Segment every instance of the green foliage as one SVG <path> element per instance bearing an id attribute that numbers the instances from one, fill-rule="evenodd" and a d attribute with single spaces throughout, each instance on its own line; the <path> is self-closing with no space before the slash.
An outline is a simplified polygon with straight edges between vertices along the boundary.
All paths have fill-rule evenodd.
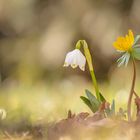
<path id="1" fill-rule="evenodd" d="M 99 92 L 100 98 L 100 99 L 102 102 L 106 101 L 106 100 L 102 94 L 100 93 Z"/>
<path id="2" fill-rule="evenodd" d="M 110 108 L 105 109 L 105 112 L 108 118 L 109 117 L 115 116 L 115 100 L 113 100 Z"/>
<path id="3" fill-rule="evenodd" d="M 91 104 L 94 111 L 95 113 L 97 111 L 100 105 L 100 103 L 96 97 L 88 90 L 86 88 L 85 93 L 86 91 L 86 96 L 87 96 Z"/>
<path id="4" fill-rule="evenodd" d="M 85 92 L 87 97 L 82 96 L 80 97 L 84 102 L 92 111 L 94 113 L 98 111 L 100 106 L 102 102 L 106 101 L 102 94 L 100 92 L 100 97 L 101 101 L 98 100 L 90 91 L 86 89 Z"/>
<path id="5" fill-rule="evenodd" d="M 80 96 L 80 97 L 86 105 L 90 108 L 93 113 L 97 111 L 94 109 L 96 108 L 92 107 L 92 105 L 89 99 L 83 96 Z"/>
<path id="6" fill-rule="evenodd" d="M 133 49 L 133 57 L 139 60 L 140 60 L 140 48 L 136 47 Z"/>
<path id="7" fill-rule="evenodd" d="M 100 104 L 100 103 L 96 98 L 90 91 L 86 89 L 85 91 L 88 98 L 93 106 L 97 106 L 97 108 Z"/>
<path id="8" fill-rule="evenodd" d="M 98 111 L 101 104 L 101 103 L 106 102 L 106 100 L 102 94 L 100 92 L 100 96 L 101 102 L 88 90 L 86 88 L 85 92 L 87 97 L 82 96 L 80 97 L 86 105 L 90 108 L 93 113 L 97 112 Z M 115 116 L 115 100 L 113 100 L 111 106 L 105 109 L 105 113 L 107 117 L 110 117 Z"/>
<path id="9" fill-rule="evenodd" d="M 117 60 L 118 64 L 118 68 L 119 67 L 123 65 L 127 66 L 128 63 L 130 58 L 130 53 L 127 52 L 125 53 Z"/>
<path id="10" fill-rule="evenodd" d="M 130 58 L 131 58 L 131 57 L 135 59 L 140 60 L 140 47 L 139 49 L 140 45 L 140 44 L 136 44 L 139 40 L 140 39 L 140 35 L 137 35 L 135 38 L 135 40 L 131 51 L 125 51 L 127 52 L 122 51 L 124 52 L 120 52 L 124 54 L 117 60 L 118 64 L 119 67 L 123 65 L 127 66 L 128 63 Z"/>
<path id="11" fill-rule="evenodd" d="M 140 38 L 140 35 L 137 35 L 135 38 L 134 45 L 137 43 Z"/>

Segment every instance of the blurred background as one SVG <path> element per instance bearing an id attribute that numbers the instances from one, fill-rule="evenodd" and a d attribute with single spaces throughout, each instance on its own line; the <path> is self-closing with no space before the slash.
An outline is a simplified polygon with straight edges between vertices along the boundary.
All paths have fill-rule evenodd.
<path id="1" fill-rule="evenodd" d="M 68 52 L 74 49 L 76 41 L 83 38 L 88 42 L 92 54 L 95 71 L 99 84 L 100 89 L 102 93 L 110 103 L 114 99 L 116 100 L 117 108 L 122 107 L 126 110 L 126 104 L 130 88 L 132 73 L 132 68 L 130 62 L 127 68 L 123 67 L 117 68 L 116 60 L 120 56 L 115 50 L 112 45 L 118 36 L 125 35 L 128 31 L 128 29 L 132 29 L 135 35 L 140 33 L 140 18 L 139 14 L 140 10 L 140 0 L 66 0 L 0 0 L 0 108 L 4 108 L 7 113 L 6 119 L 1 121 L 1 127 L 7 128 L 10 130 L 20 130 L 25 129 L 35 124 L 54 121 L 65 118 L 69 109 L 76 113 L 85 111 L 91 112 L 81 100 L 78 96 L 85 95 L 84 90 L 87 88 L 94 93 L 94 90 L 89 73 L 87 68 L 85 72 L 80 71 L 79 69 L 63 68 L 65 56 Z M 139 93 L 140 91 L 139 87 L 140 79 L 140 65 L 137 61 L 137 83 L 136 88 Z"/>

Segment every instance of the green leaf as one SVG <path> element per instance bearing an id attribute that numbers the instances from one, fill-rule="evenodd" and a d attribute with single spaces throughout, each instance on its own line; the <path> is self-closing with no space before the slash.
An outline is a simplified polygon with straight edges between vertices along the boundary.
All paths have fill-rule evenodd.
<path id="1" fill-rule="evenodd" d="M 102 94 L 100 93 L 99 92 L 100 98 L 100 99 L 102 102 L 106 101 L 106 100 Z"/>
<path id="2" fill-rule="evenodd" d="M 112 101 L 111 110 L 111 114 L 114 115 L 115 115 L 115 100 Z"/>
<path id="3" fill-rule="evenodd" d="M 133 46 L 133 48 L 137 48 L 140 47 L 140 44 L 137 44 Z"/>
<path id="4" fill-rule="evenodd" d="M 100 105 L 100 103 L 96 98 L 89 90 L 85 90 L 87 96 L 91 104 L 95 111 L 97 111 Z"/>
<path id="5" fill-rule="evenodd" d="M 118 62 L 122 61 L 125 56 L 124 54 L 116 61 Z"/>
<path id="6" fill-rule="evenodd" d="M 126 67 L 128 63 L 130 58 L 130 53 L 126 53 L 125 58 L 125 65 Z"/>
<path id="7" fill-rule="evenodd" d="M 87 97 L 81 96 L 80 97 L 86 105 L 90 108 L 93 113 L 97 112 L 96 111 L 92 106 L 92 105 L 89 100 L 90 99 L 85 98 Z"/>
<path id="8" fill-rule="evenodd" d="M 139 60 L 140 60 L 140 48 L 134 48 L 132 53 L 133 57 Z"/>
<path id="9" fill-rule="evenodd" d="M 136 44 L 140 38 L 140 35 L 138 35 L 135 37 L 134 44 Z"/>
<path id="10" fill-rule="evenodd" d="M 105 112 L 108 118 L 109 117 L 115 116 L 115 100 L 113 100 L 110 108 L 105 109 Z"/>
<path id="11" fill-rule="evenodd" d="M 97 105 L 99 105 L 100 104 L 96 97 L 88 90 L 86 89 L 85 91 L 87 96 L 90 101 Z"/>
<path id="12" fill-rule="evenodd" d="M 117 61 L 118 63 L 118 67 L 122 66 L 123 65 L 127 66 L 128 63 L 130 58 L 130 53 L 127 52 L 121 56 Z"/>
<path id="13" fill-rule="evenodd" d="M 124 64 L 125 60 L 125 55 L 124 54 L 117 60 L 118 64 L 118 67 L 122 66 Z"/>
<path id="14" fill-rule="evenodd" d="M 108 118 L 109 117 L 111 116 L 111 112 L 110 108 L 106 109 L 105 108 L 105 112 Z"/>

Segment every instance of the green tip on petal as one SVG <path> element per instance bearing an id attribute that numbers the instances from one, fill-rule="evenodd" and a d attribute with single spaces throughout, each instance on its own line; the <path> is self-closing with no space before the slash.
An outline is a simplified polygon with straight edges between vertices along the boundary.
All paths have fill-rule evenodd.
<path id="1" fill-rule="evenodd" d="M 67 67 L 68 65 L 69 64 L 65 62 L 63 66 L 63 67 Z"/>
<path id="2" fill-rule="evenodd" d="M 72 68 L 76 68 L 78 66 L 76 64 L 72 64 L 71 66 Z"/>

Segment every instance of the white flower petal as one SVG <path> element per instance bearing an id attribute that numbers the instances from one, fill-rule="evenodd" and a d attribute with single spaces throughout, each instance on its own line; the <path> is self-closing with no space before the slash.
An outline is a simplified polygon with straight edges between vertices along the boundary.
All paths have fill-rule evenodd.
<path id="1" fill-rule="evenodd" d="M 73 59 L 73 55 L 72 52 L 69 52 L 66 56 L 64 64 L 64 67 L 69 67 L 67 66 L 71 65 L 72 59 Z"/>
<path id="2" fill-rule="evenodd" d="M 70 64 L 72 68 L 76 68 L 78 65 L 80 69 L 84 71 L 85 69 L 86 59 L 84 55 L 83 55 L 79 49 L 76 49 L 72 51 L 67 54 L 66 57 L 64 65 L 64 67 L 68 67 Z"/>
<path id="3" fill-rule="evenodd" d="M 74 63 L 72 64 L 71 65 L 72 68 L 76 68 L 78 65 Z"/>
<path id="4" fill-rule="evenodd" d="M 79 52 L 78 56 L 77 60 L 78 58 L 78 64 L 80 69 L 83 71 L 85 70 L 86 60 L 85 56 L 80 52 Z"/>
<path id="5" fill-rule="evenodd" d="M 0 119 L 2 120 L 6 118 L 7 114 L 7 113 L 4 109 L 0 109 Z"/>

